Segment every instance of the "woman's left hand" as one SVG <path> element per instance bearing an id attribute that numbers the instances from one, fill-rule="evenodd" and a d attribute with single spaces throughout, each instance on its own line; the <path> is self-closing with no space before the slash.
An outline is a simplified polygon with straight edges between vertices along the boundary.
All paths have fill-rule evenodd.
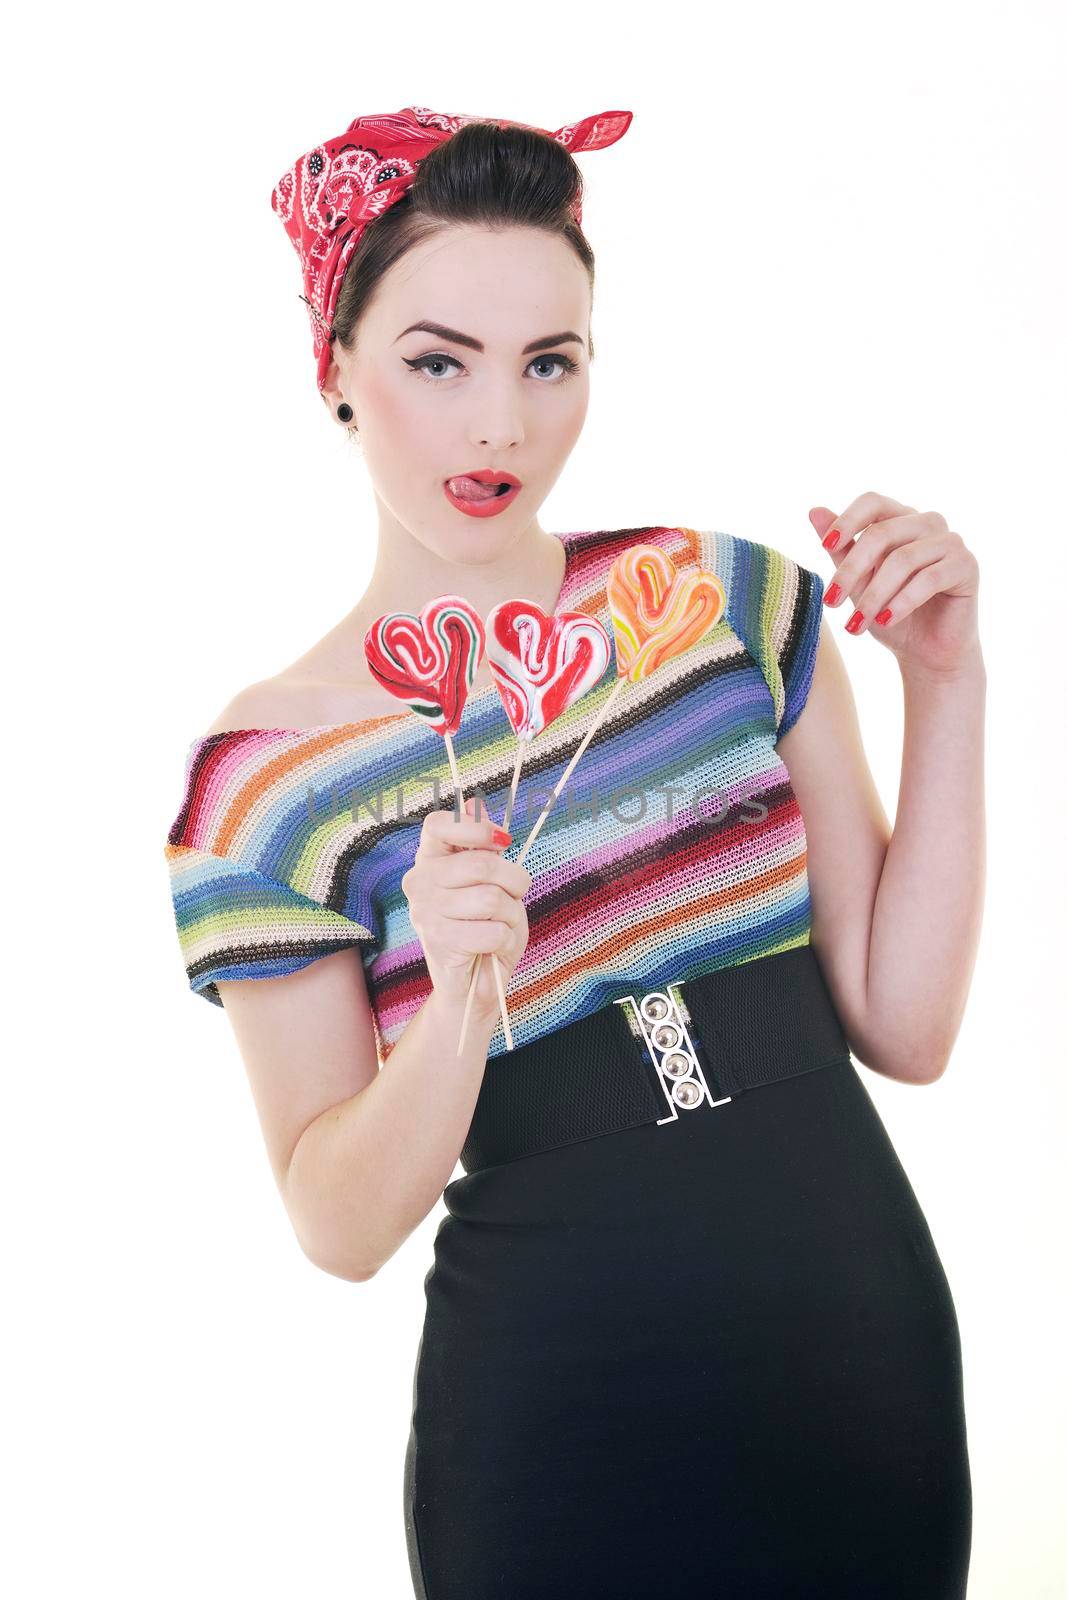
<path id="1" fill-rule="evenodd" d="M 849 598 L 856 608 L 845 627 L 850 634 L 868 632 L 897 656 L 900 665 L 935 672 L 954 672 L 965 666 L 979 649 L 977 609 L 978 569 L 976 558 L 939 512 L 922 512 L 873 491 L 859 496 L 836 517 L 827 507 L 814 507 L 808 516 L 837 568 L 823 600 L 831 608 Z"/>

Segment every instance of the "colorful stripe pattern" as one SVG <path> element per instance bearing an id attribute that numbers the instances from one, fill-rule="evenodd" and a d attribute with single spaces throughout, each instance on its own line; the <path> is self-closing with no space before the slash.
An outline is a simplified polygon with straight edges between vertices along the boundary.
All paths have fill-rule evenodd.
<path id="1" fill-rule="evenodd" d="M 805 826 L 776 742 L 796 721 L 808 695 L 818 643 L 823 579 L 775 549 L 728 533 L 646 527 L 562 534 L 568 560 L 557 609 L 586 611 L 613 633 L 605 583 L 614 559 L 633 543 L 657 543 L 679 569 L 714 571 L 727 591 L 727 611 L 703 640 L 640 682 L 625 685 L 576 767 L 525 861 L 534 881 L 526 897 L 530 941 L 508 987 L 509 1016 L 516 1046 L 579 1020 L 621 997 L 810 942 Z M 286 975 L 344 946 L 359 947 L 374 1014 L 379 1058 L 385 1059 L 432 988 L 400 883 L 414 857 L 426 812 L 454 804 L 444 740 L 402 706 L 396 713 L 334 727 L 236 730 L 197 739 L 186 754 L 184 798 L 165 845 L 178 935 L 191 989 L 221 1006 L 217 981 Z M 497 820 L 503 817 L 517 745 L 495 684 L 470 695 L 453 742 L 465 795 L 478 791 Z M 615 645 L 602 682 L 550 724 L 527 749 L 513 814 L 514 859 L 571 756 L 616 682 Z M 488 1055 L 507 1051 L 499 1023 Z"/>

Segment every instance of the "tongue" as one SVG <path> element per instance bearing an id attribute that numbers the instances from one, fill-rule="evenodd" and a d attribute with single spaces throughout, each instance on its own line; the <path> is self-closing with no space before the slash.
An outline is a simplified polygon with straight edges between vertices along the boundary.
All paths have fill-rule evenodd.
<path id="1" fill-rule="evenodd" d="M 457 476 L 449 480 L 449 485 L 453 493 L 462 498 L 468 498 L 474 500 L 486 500 L 497 496 L 497 486 L 482 483 L 467 476 Z"/>

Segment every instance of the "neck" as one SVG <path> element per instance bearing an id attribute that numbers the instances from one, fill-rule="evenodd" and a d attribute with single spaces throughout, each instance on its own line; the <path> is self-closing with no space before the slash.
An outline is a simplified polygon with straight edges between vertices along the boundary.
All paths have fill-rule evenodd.
<path id="1" fill-rule="evenodd" d="M 376 561 L 370 581 L 351 618 L 365 627 L 383 613 L 400 612 L 418 613 L 432 598 L 450 592 L 464 597 L 484 618 L 499 601 L 518 597 L 533 602 L 548 613 L 554 609 L 564 575 L 565 553 L 559 537 L 545 532 L 536 519 L 506 544 L 496 532 L 482 533 L 483 524 L 471 518 L 471 530 L 448 554 L 428 548 L 390 518 L 390 526 L 380 526 Z"/>

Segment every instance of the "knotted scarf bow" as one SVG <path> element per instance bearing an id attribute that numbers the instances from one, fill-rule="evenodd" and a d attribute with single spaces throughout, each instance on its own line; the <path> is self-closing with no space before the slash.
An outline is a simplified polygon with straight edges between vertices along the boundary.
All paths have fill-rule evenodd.
<path id="1" fill-rule="evenodd" d="M 419 163 L 434 148 L 470 122 L 492 122 L 500 127 L 517 126 L 545 134 L 546 130 L 498 118 L 441 114 L 422 107 L 406 107 L 399 112 L 355 117 L 343 134 L 316 146 L 298 159 L 273 188 L 270 201 L 300 257 L 320 392 L 331 360 L 330 334 L 339 293 L 350 259 L 366 227 L 397 201 L 413 183 Z M 633 117 L 630 111 L 610 111 L 586 118 L 550 133 L 573 154 L 609 146 L 624 135 Z M 581 195 L 572 208 L 575 221 L 581 223 Z"/>

